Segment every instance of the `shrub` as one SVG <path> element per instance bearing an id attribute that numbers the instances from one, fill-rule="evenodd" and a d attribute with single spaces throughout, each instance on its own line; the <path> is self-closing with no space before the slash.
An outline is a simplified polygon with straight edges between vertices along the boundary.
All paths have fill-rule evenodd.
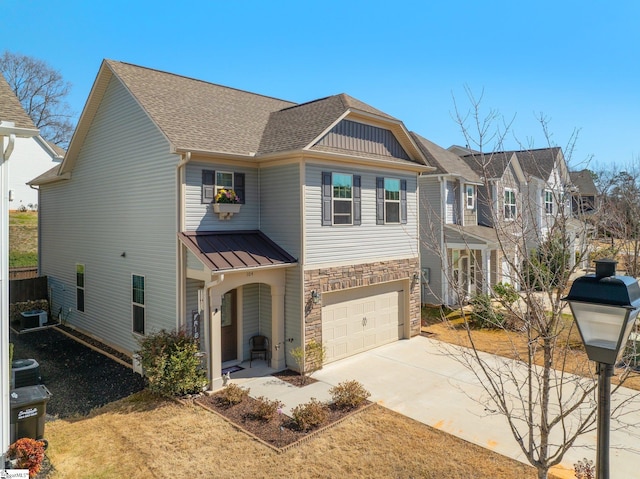
<path id="1" fill-rule="evenodd" d="M 257 419 L 264 421 L 270 421 L 276 414 L 284 405 L 281 401 L 275 400 L 270 400 L 267 398 L 261 396 L 256 398 L 255 406 L 253 412 L 253 416 Z"/>
<path id="2" fill-rule="evenodd" d="M 291 354 L 298 367 L 299 372 L 303 377 L 303 384 L 305 384 L 307 380 L 313 373 L 322 368 L 322 365 L 326 357 L 326 348 L 321 344 L 313 339 L 307 343 L 305 348 L 298 347 L 291 350 Z"/>
<path id="3" fill-rule="evenodd" d="M 43 441 L 39 441 L 29 438 L 21 438 L 12 444 L 9 449 L 7 455 L 9 459 L 16 461 L 15 466 L 18 469 L 28 469 L 30 478 L 36 477 L 40 469 L 44 458 L 45 444 Z"/>
<path id="4" fill-rule="evenodd" d="M 595 479 L 596 476 L 595 471 L 595 467 L 593 461 L 588 459 L 584 458 L 584 461 L 578 461 L 574 466 L 574 470 L 576 479 Z"/>
<path id="5" fill-rule="evenodd" d="M 519 295 L 514 286 L 508 283 L 503 283 L 501 282 L 496 284 L 493 288 L 495 296 L 503 305 L 508 306 L 512 305 L 514 303 L 519 299 Z"/>
<path id="6" fill-rule="evenodd" d="M 355 380 L 351 380 L 340 383 L 336 386 L 332 387 L 329 392 L 332 396 L 332 401 L 335 406 L 340 409 L 354 409 L 358 407 L 371 396 L 370 392 L 364 388 L 362 384 Z"/>
<path id="7" fill-rule="evenodd" d="M 250 389 L 241 388 L 241 387 L 235 384 L 231 383 L 226 386 L 222 391 L 220 395 L 221 398 L 224 403 L 229 406 L 232 406 L 240 403 L 248 397 Z"/>
<path id="8" fill-rule="evenodd" d="M 201 365 L 197 341 L 183 331 L 171 331 L 162 330 L 157 333 L 148 335 L 139 341 L 141 349 L 137 352 L 140 356 L 145 375 L 148 381 L 149 389 L 153 392 L 172 397 L 201 392 L 207 383 L 206 374 Z"/>
<path id="9" fill-rule="evenodd" d="M 321 402 L 314 398 L 313 398 L 307 403 L 301 404 L 292 410 L 292 414 L 294 422 L 300 431 L 307 431 L 318 427 L 324 423 L 328 417 L 328 408 L 326 404 Z"/>
<path id="10" fill-rule="evenodd" d="M 472 298 L 471 303 L 473 308 L 470 320 L 475 327 L 482 328 L 498 328 L 502 326 L 505 317 L 500 313 L 496 311 L 492 303 L 491 296 L 484 294 L 477 294 Z"/>

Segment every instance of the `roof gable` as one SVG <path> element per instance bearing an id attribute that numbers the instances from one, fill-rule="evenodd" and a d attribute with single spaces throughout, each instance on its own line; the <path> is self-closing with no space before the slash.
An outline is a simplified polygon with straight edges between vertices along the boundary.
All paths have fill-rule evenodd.
<path id="1" fill-rule="evenodd" d="M 13 122 L 16 128 L 22 128 L 35 129 L 36 127 L 31 119 L 22 106 L 19 100 L 4 77 L 0 73 L 0 121 L 6 121 Z"/>
<path id="2" fill-rule="evenodd" d="M 414 132 L 410 132 L 425 156 L 429 164 L 437 168 L 432 174 L 443 174 L 458 175 L 471 182 L 481 182 L 480 177 L 477 172 L 472 169 L 461 157 L 449 150 L 443 148 Z"/>

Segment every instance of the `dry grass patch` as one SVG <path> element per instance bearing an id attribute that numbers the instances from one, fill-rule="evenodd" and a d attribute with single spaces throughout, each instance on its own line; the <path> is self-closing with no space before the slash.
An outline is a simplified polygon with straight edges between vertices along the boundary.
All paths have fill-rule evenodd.
<path id="1" fill-rule="evenodd" d="M 473 329 L 470 334 L 476 348 L 481 351 L 505 357 L 524 360 L 527 356 L 527 341 L 524 335 L 516 332 L 499 329 Z M 563 370 L 575 374 L 588 377 L 596 377 L 595 363 L 589 361 L 585 351 L 577 328 L 572 326 L 573 318 L 569 315 L 562 315 L 565 323 L 561 333 L 559 344 L 569 344 L 570 348 L 565 355 L 556 355 L 554 367 L 559 370 Z M 458 311 L 448 313 L 444 321 L 432 312 L 423 312 L 423 326 L 422 331 L 430 337 L 447 343 L 467 347 L 471 347 L 471 341 Z M 640 374 L 632 371 L 624 382 L 624 386 L 633 389 L 640 390 Z M 542 350 L 535 356 L 535 364 L 543 366 Z M 617 383 L 624 371 L 620 369 L 616 369 L 616 377 L 611 378 L 613 383 Z"/>
<path id="2" fill-rule="evenodd" d="M 373 478 L 406 478 L 491 479 L 536 478 L 533 468 L 464 441 L 381 407 L 373 406 L 294 448 L 280 454 L 252 439 L 216 415 L 196 405 L 186 405 L 156 398 L 143 392 L 104 407 L 85 417 L 47 423 L 46 434 L 50 444 L 47 454 L 56 470 L 53 478 L 171 478 L 183 477 L 252 478 L 290 477 L 305 478 L 362 477 Z"/>

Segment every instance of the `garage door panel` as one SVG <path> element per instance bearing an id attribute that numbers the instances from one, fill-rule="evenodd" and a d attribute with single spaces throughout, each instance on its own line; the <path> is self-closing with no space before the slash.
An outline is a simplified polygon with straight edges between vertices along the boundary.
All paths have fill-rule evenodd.
<path id="1" fill-rule="evenodd" d="M 370 297 L 362 297 L 362 291 L 360 297 L 352 300 L 346 300 L 323 307 L 322 315 L 323 331 L 323 342 L 327 348 L 327 362 L 343 358 L 396 340 L 402 337 L 402 322 L 399 306 L 399 301 L 402 296 L 402 291 L 393 291 L 375 295 Z"/>

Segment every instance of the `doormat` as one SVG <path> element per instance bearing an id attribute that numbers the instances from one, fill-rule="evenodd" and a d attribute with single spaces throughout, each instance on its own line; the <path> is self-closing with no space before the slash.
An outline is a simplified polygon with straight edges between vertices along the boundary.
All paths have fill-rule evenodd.
<path id="1" fill-rule="evenodd" d="M 235 365 L 237 366 L 233 366 L 226 368 L 222 369 L 222 374 L 233 373 L 244 369 L 245 368 Z"/>

